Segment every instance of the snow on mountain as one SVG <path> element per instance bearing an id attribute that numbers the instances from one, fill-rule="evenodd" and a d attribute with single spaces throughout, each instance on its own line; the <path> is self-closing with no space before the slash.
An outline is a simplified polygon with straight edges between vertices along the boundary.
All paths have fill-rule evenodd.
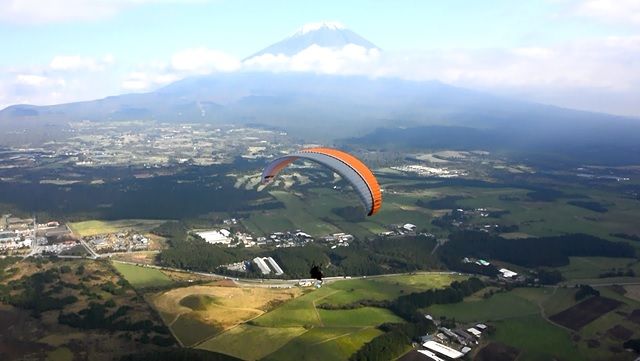
<path id="1" fill-rule="evenodd" d="M 326 22 L 310 23 L 303 26 L 291 36 L 264 49 L 252 55 L 244 60 L 248 60 L 265 55 L 291 57 L 313 46 L 332 49 L 342 49 L 348 45 L 353 45 L 361 47 L 367 50 L 380 48 L 347 28 L 339 22 Z"/>
<path id="2" fill-rule="evenodd" d="M 303 35 L 310 32 L 319 30 L 325 28 L 333 30 L 337 30 L 346 29 L 346 28 L 342 23 L 334 21 L 328 21 L 326 22 L 321 22 L 309 23 L 302 26 L 294 35 Z"/>

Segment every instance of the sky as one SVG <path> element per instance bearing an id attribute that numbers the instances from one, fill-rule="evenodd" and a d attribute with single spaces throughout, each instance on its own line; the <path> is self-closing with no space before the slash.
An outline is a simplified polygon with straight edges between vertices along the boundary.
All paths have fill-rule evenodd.
<path id="1" fill-rule="evenodd" d="M 640 117 L 640 0 L 465 0 L 278 1 L 216 0 L 0 0 L 0 107 L 22 103 L 42 105 L 93 99 L 125 93 L 151 91 L 185 77 L 202 74 L 253 70 L 278 71 L 312 71 L 326 73 L 395 77 L 419 81 L 434 80 L 500 95 L 567 107 Z M 246 57 L 292 34 L 304 24 L 319 21 L 337 21 L 377 45 L 382 51 L 372 52 L 356 48 L 326 49 L 272 62 L 242 62 Z"/>

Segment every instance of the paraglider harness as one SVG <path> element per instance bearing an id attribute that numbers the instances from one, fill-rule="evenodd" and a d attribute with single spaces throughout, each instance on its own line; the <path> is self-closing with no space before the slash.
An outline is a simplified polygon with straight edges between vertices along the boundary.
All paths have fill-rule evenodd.
<path id="1" fill-rule="evenodd" d="M 315 284 L 316 288 L 320 288 L 322 286 L 323 280 L 322 281 L 323 275 L 320 266 L 319 266 L 314 263 L 313 263 L 312 267 L 310 270 L 310 276 L 316 280 Z"/>

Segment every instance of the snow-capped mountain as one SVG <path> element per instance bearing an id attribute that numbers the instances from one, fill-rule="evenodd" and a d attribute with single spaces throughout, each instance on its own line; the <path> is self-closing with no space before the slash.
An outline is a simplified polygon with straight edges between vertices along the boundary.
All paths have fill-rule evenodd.
<path id="1" fill-rule="evenodd" d="M 319 22 L 306 24 L 296 31 L 293 35 L 262 50 L 248 57 L 248 59 L 268 54 L 276 56 L 279 55 L 292 56 L 314 45 L 325 48 L 338 49 L 350 44 L 362 47 L 366 49 L 378 49 L 378 47 L 338 22 Z"/>

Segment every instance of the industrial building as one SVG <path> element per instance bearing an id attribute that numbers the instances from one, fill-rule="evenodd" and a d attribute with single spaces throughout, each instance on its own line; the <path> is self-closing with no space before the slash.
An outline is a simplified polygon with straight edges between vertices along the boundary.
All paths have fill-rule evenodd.
<path id="1" fill-rule="evenodd" d="M 505 268 L 501 268 L 499 271 L 505 279 L 506 278 L 512 278 L 517 276 L 519 274 L 515 272 Z"/>
<path id="2" fill-rule="evenodd" d="M 284 274 L 282 269 L 272 257 L 257 257 L 253 259 L 253 260 L 260 270 L 263 275 L 269 274 L 273 271 L 277 276 Z"/>
<path id="3" fill-rule="evenodd" d="M 267 260 L 276 275 L 280 275 L 284 274 L 283 270 L 281 268 L 277 263 L 272 257 L 268 257 Z"/>
<path id="4" fill-rule="evenodd" d="M 460 358 L 464 356 L 464 354 L 452 348 L 439 343 L 434 341 L 427 341 L 422 345 L 426 348 L 436 353 L 444 356 L 450 359 L 456 359 Z"/>
<path id="5" fill-rule="evenodd" d="M 258 267 L 263 275 L 267 275 L 267 274 L 271 273 L 271 271 L 264 259 L 264 258 L 257 257 L 253 259 L 254 262 Z"/>
<path id="6" fill-rule="evenodd" d="M 221 229 L 219 230 L 212 230 L 208 231 L 196 232 L 197 235 L 204 239 L 207 243 L 214 244 L 229 244 L 231 241 L 230 237 L 231 233 L 225 229 Z"/>

